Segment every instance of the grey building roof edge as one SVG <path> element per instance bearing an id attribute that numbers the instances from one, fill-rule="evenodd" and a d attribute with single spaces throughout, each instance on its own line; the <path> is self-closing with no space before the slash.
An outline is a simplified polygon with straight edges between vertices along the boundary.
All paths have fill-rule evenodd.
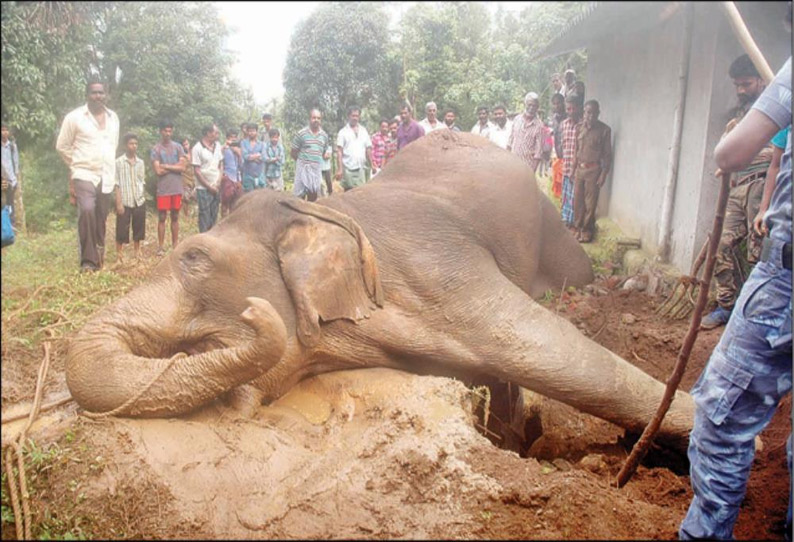
<path id="1" fill-rule="evenodd" d="M 670 16 L 684 2 L 652 2 L 648 1 L 638 2 L 594 1 L 588 4 L 584 11 L 571 20 L 554 40 L 532 58 L 533 62 L 583 48 L 589 43 L 627 25 L 632 25 L 633 29 L 650 26 L 658 22 L 660 14 L 664 20 Z"/>

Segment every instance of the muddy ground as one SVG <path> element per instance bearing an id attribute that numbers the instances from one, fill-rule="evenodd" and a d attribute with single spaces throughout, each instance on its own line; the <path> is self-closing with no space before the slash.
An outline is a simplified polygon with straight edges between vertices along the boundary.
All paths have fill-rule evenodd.
<path id="1" fill-rule="evenodd" d="M 240 419 L 220 401 L 187 418 L 170 420 L 90 420 L 77 416 L 74 403 L 45 415 L 32 432 L 43 459 L 29 467 L 34 527 L 93 538 L 427 538 L 636 539 L 673 539 L 692 496 L 684 458 L 658 450 L 650 455 L 626 487 L 617 490 L 612 483 L 631 445 L 620 428 L 534 394 L 524 394 L 528 440 L 512 444 L 521 454 L 498 447 L 510 437 L 499 433 L 499 417 L 509 416 L 485 400 L 487 392 L 447 378 L 417 376 L 383 369 L 331 373 L 305 381 L 274 404 L 261 408 L 255 419 Z M 617 288 L 618 280 L 601 281 L 594 294 L 570 293 L 545 301 L 548 308 L 575 323 L 582 332 L 662 381 L 669 376 L 689 320 L 670 321 L 653 313 L 661 298 Z M 791 408 L 790 395 L 762 436 L 765 446 L 757 455 L 735 534 L 738 539 L 782 539 L 788 484 L 784 453 Z M 691 388 L 723 330 L 701 332 L 682 383 L 683 389 Z M 62 375 L 54 374 L 46 391 L 49 398 L 66 394 Z M 14 538 L 13 524 L 3 522 L 3 539 Z M 3 417 L 23 407 L 3 402 Z M 11 437 L 15 424 L 4 425 L 4 440 Z"/>

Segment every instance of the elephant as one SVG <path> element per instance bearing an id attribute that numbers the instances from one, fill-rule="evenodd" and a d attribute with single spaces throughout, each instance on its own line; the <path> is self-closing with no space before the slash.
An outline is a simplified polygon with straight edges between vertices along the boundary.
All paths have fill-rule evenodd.
<path id="1" fill-rule="evenodd" d="M 260 190 L 244 195 L 233 210 L 210 231 L 188 237 L 153 269 L 147 281 L 93 316 L 69 343 L 66 364 L 67 385 L 78 404 L 88 413 L 133 417 L 167 417 L 184 415 L 220 397 L 241 408 L 276 399 L 303 378 L 330 371 L 381 366 L 422 374 L 486 376 L 509 381 L 639 434 L 653 415 L 665 389 L 660 382 L 581 334 L 576 327 L 535 301 L 548 291 L 583 286 L 594 280 L 590 259 L 564 225 L 550 200 L 538 189 L 533 172 L 515 155 L 478 136 L 444 130 L 431 133 L 404 147 L 371 183 L 312 203 L 278 191 Z M 691 395 L 678 391 L 656 439 L 672 448 L 685 449 L 695 410 Z"/>

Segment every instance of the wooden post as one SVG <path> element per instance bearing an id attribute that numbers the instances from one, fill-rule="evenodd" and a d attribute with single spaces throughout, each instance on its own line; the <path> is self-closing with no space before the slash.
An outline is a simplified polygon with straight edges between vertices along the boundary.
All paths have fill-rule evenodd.
<path id="1" fill-rule="evenodd" d="M 694 21 L 694 6 L 692 2 L 687 2 L 683 13 L 684 21 L 684 37 L 678 74 L 677 97 L 673 121 L 673 134 L 668 161 L 666 178 L 662 203 L 659 232 L 659 243 L 657 251 L 657 259 L 662 262 L 668 262 L 670 257 L 673 211 L 681 152 L 681 146 L 688 79 Z"/>

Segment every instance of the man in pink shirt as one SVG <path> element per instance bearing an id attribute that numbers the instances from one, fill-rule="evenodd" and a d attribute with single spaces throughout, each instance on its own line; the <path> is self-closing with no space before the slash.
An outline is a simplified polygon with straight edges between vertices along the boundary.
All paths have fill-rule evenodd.
<path id="1" fill-rule="evenodd" d="M 401 108 L 400 115 L 401 121 L 397 133 L 397 147 L 399 151 L 411 142 L 425 135 L 425 131 L 419 123 L 412 119 L 412 109 L 410 105 L 406 104 Z"/>
<path id="2" fill-rule="evenodd" d="M 385 164 L 386 157 L 390 139 L 389 132 L 389 119 L 381 119 L 379 126 L 379 131 L 371 137 L 372 145 L 372 177 L 378 174 Z"/>

